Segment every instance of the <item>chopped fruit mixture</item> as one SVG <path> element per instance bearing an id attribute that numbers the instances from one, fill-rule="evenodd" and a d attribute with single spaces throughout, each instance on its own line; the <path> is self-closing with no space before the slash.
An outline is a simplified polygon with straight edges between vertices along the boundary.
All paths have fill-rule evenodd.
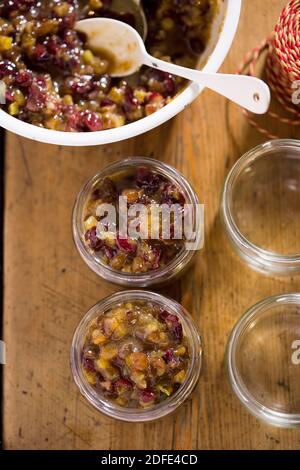
<path id="1" fill-rule="evenodd" d="M 168 312 L 158 305 L 143 301 L 137 301 L 119 305 L 103 313 L 93 320 L 88 329 L 82 352 L 82 365 L 85 378 L 101 395 L 112 400 L 120 406 L 131 408 L 144 408 L 154 406 L 172 395 L 178 390 L 185 380 L 189 364 L 189 350 L 182 326 L 177 316 Z"/>
<path id="2" fill-rule="evenodd" d="M 167 73 L 143 67 L 137 77 L 126 80 L 112 79 L 107 72 L 109 68 L 108 59 L 99 56 L 89 49 L 85 38 L 74 30 L 75 22 L 85 17 L 106 16 L 113 17 L 134 25 L 135 19 L 131 14 L 116 14 L 110 10 L 111 0 L 0 0 L 0 79 L 6 84 L 6 104 L 1 105 L 9 114 L 29 123 L 45 128 L 70 132 L 93 131 L 115 128 L 140 119 L 153 113 L 168 103 L 184 87 L 184 82 Z M 143 2 L 149 24 L 147 47 L 153 55 L 176 63 L 194 67 L 208 39 L 216 0 L 144 0 Z"/>
<path id="3" fill-rule="evenodd" d="M 86 204 L 84 214 L 84 226 L 85 230 L 84 241 L 90 251 L 99 256 L 100 260 L 115 270 L 133 274 L 144 273 L 162 268 L 170 263 L 177 256 L 181 253 L 184 248 L 185 238 L 175 240 L 172 212 L 170 220 L 170 239 L 166 238 L 161 230 L 156 239 L 151 239 L 151 222 L 153 214 L 150 209 L 151 204 L 174 206 L 183 211 L 185 203 L 185 198 L 179 186 L 164 176 L 145 167 L 129 167 L 129 168 L 105 178 L 98 182 Z M 113 204 L 118 215 L 119 196 L 126 196 L 128 211 L 133 204 L 141 204 L 148 209 L 147 229 L 148 238 L 144 235 L 140 236 L 138 230 L 135 238 L 120 236 L 118 231 L 119 227 L 118 222 L 114 233 L 109 229 L 100 236 L 96 226 L 101 219 L 97 210 L 101 204 Z M 131 220 L 128 215 L 128 226 Z"/>

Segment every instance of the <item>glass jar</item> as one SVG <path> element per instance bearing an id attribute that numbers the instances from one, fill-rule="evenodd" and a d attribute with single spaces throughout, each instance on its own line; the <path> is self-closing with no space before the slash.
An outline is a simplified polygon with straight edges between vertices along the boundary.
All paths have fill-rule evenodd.
<path id="1" fill-rule="evenodd" d="M 251 267 L 265 274 L 284 275 L 300 272 L 300 141 L 294 140 L 275 140 L 259 146 L 244 155 L 233 167 L 225 183 L 222 200 L 221 214 L 227 236 L 238 255 Z"/>
<path id="2" fill-rule="evenodd" d="M 239 321 L 234 328 L 229 339 L 227 348 L 226 359 L 229 381 L 236 396 L 251 414 L 271 425 L 283 427 L 300 427 L 300 293 L 285 294 L 267 298 L 250 308 Z"/>
<path id="3" fill-rule="evenodd" d="M 200 213 L 199 209 L 200 207 L 198 198 L 188 181 L 176 170 L 170 166 L 150 158 L 140 157 L 131 157 L 115 163 L 106 167 L 87 182 L 80 192 L 75 203 L 72 220 L 74 242 L 80 255 L 85 262 L 97 275 L 110 282 L 121 285 L 131 287 L 148 287 L 168 282 L 178 276 L 190 263 L 203 241 L 203 231 L 199 224 Z M 190 249 L 186 246 L 166 265 L 157 269 L 142 273 L 133 273 L 123 272 L 113 268 L 101 260 L 100 256 L 90 250 L 85 242 L 84 209 L 89 198 L 99 182 L 105 178 L 133 167 L 137 167 L 146 168 L 154 172 L 163 176 L 178 186 L 179 186 L 185 198 L 185 203 L 190 205 L 192 208 L 191 220 L 193 225 L 192 230 L 196 233 L 198 238 L 196 249 Z M 203 218 L 201 213 L 201 219 L 200 223 L 202 224 Z M 198 233 L 196 227 L 200 227 Z"/>
<path id="4" fill-rule="evenodd" d="M 109 416 L 123 421 L 138 422 L 143 422 L 152 421 L 163 417 L 171 413 L 184 403 L 186 399 L 190 396 L 198 381 L 201 369 L 202 355 L 202 348 L 201 339 L 196 326 L 192 318 L 189 314 L 181 305 L 174 301 L 159 294 L 145 291 L 137 291 L 133 290 L 117 293 L 104 299 L 91 308 L 84 317 L 78 326 L 74 335 L 72 344 L 70 357 L 71 367 L 74 379 L 82 394 L 96 409 Z M 179 389 L 172 395 L 161 402 L 147 409 L 137 409 L 125 408 L 114 403 L 108 399 L 100 395 L 88 382 L 84 376 L 82 364 L 82 351 L 87 330 L 92 320 L 100 314 L 125 302 L 133 302 L 136 301 L 148 301 L 164 309 L 179 318 L 183 328 L 183 333 L 189 345 L 190 361 L 185 380 Z"/>

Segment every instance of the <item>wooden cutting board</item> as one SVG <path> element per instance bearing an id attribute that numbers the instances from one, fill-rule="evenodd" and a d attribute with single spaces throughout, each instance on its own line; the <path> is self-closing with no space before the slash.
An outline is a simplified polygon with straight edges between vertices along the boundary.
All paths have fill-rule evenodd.
<path id="1" fill-rule="evenodd" d="M 300 431 L 274 429 L 258 422 L 245 411 L 233 395 L 226 379 L 223 360 L 228 335 L 239 317 L 254 302 L 272 294 L 300 290 L 300 278 L 277 280 L 253 273 L 236 258 L 227 244 L 219 219 L 219 201 L 224 178 L 236 160 L 247 150 L 266 139 L 251 127 L 238 108 L 206 90 L 197 101 L 172 121 L 149 133 L 122 143 L 94 148 L 65 148 L 35 143 L 8 133 L 5 137 L 5 192 L 4 235 L 5 257 L 4 337 L 7 347 L 7 364 L 4 368 L 4 447 L 8 449 L 300 449 Z M 97 301 L 118 289 L 100 280 L 82 262 L 73 245 L 70 221 L 73 202 L 83 183 L 97 171 L 109 163 L 129 155 L 153 156 L 176 167 L 192 182 L 205 206 L 206 220 L 206 235 L 205 248 L 198 257 L 196 266 L 181 280 L 163 291 L 180 301 L 192 314 L 199 326 L 204 340 L 204 365 L 200 383 L 191 400 L 175 414 L 156 423 L 136 425 L 117 422 L 99 414 L 81 397 L 71 377 L 69 365 L 69 349 L 74 330 L 87 309 Z M 283 0 L 245 0 L 238 34 L 223 68 L 223 72 L 234 72 L 247 51 L 256 45 L 271 32 L 282 8 L 287 3 Z M 282 137 L 297 137 L 296 130 L 289 128 L 274 126 Z"/>

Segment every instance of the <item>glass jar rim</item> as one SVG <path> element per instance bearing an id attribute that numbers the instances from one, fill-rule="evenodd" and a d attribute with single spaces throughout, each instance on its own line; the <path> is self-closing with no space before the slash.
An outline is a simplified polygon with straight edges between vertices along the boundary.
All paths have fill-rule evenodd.
<path id="1" fill-rule="evenodd" d="M 257 418 L 277 427 L 296 428 L 300 427 L 300 413 L 287 413 L 279 412 L 267 407 L 254 398 L 243 382 L 238 373 L 236 363 L 236 352 L 239 340 L 249 325 L 254 321 L 262 317 L 270 308 L 284 304 L 292 304 L 300 307 L 300 293 L 292 293 L 288 294 L 284 294 L 268 297 L 258 302 L 248 309 L 238 321 L 231 332 L 227 345 L 225 354 L 227 375 L 230 384 L 234 393 L 239 400 L 249 413 Z"/>
<path id="2" fill-rule="evenodd" d="M 99 411 L 110 417 L 123 421 L 134 422 L 142 422 L 153 421 L 163 417 L 171 413 L 186 401 L 196 386 L 200 375 L 202 363 L 202 341 L 196 325 L 193 319 L 183 306 L 171 299 L 154 292 L 139 290 L 127 290 L 129 291 L 118 292 L 103 299 L 90 308 L 80 322 L 75 331 L 73 338 L 71 347 L 70 360 L 71 369 L 74 380 L 82 395 Z M 93 388 L 89 385 L 83 376 L 80 357 L 80 342 L 83 338 L 87 327 L 95 316 L 99 315 L 99 310 L 105 310 L 111 306 L 128 300 L 143 300 L 159 304 L 178 316 L 182 323 L 183 329 L 189 342 L 191 349 L 191 355 L 189 367 L 187 375 L 183 384 L 173 395 L 162 402 L 148 409 L 128 409 L 114 404 L 107 399 L 101 398 Z"/>
<path id="3" fill-rule="evenodd" d="M 300 141 L 293 139 L 279 139 L 260 144 L 246 153 L 235 163 L 226 179 L 223 190 L 221 205 L 221 215 L 228 237 L 241 256 L 246 259 L 250 259 L 258 268 L 263 266 L 263 270 L 280 273 L 288 273 L 300 270 L 300 252 L 289 255 L 285 255 L 267 250 L 260 247 L 248 240 L 239 229 L 235 221 L 232 209 L 232 195 L 235 185 L 243 171 L 251 164 L 269 154 L 271 150 L 291 148 L 299 150 L 299 165 L 300 163 Z"/>
<path id="4" fill-rule="evenodd" d="M 166 278 L 167 281 L 172 278 L 185 267 L 194 256 L 195 251 L 183 249 L 170 263 L 158 269 L 144 273 L 128 273 L 116 270 L 97 259 L 87 249 L 82 239 L 78 225 L 77 220 L 78 211 L 83 198 L 88 194 L 89 190 L 96 181 L 108 175 L 112 172 L 133 165 L 147 165 L 156 169 L 169 178 L 173 178 L 178 185 L 182 187 L 188 196 L 190 203 L 195 206 L 199 205 L 199 199 L 191 185 L 181 172 L 169 165 L 152 158 L 146 157 L 128 157 L 111 164 L 107 166 L 87 181 L 79 193 L 76 199 L 73 210 L 72 218 L 73 236 L 74 242 L 80 255 L 91 269 L 97 274 L 111 282 L 115 282 L 119 284 L 130 284 L 136 287 L 145 287 L 159 283 L 161 279 Z"/>

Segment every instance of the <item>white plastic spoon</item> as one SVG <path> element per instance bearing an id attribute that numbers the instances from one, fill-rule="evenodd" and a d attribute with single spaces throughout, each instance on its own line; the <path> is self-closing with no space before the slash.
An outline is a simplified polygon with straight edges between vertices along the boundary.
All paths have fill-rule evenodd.
<path id="1" fill-rule="evenodd" d="M 87 37 L 89 46 L 95 52 L 103 53 L 109 56 L 111 65 L 108 73 L 114 77 L 122 77 L 130 75 L 136 72 L 142 65 L 146 65 L 156 69 L 176 75 L 200 84 L 220 94 L 244 108 L 256 114 L 262 114 L 266 113 L 269 107 L 271 98 L 270 90 L 266 83 L 257 78 L 248 76 L 216 73 L 209 73 L 183 67 L 157 59 L 148 54 L 142 39 L 136 30 L 130 26 L 122 22 L 107 18 L 92 18 L 79 21 L 76 26 L 77 31 L 84 33 Z"/>

